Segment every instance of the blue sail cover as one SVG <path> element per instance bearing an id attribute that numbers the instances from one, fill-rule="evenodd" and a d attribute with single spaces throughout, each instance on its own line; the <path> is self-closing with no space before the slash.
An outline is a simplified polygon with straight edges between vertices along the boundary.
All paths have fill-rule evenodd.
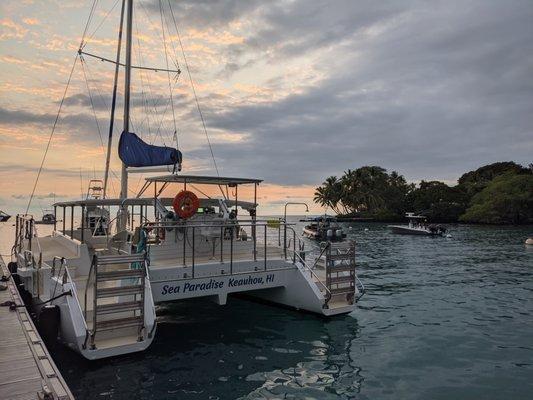
<path id="1" fill-rule="evenodd" d="M 176 165 L 180 166 L 182 161 L 182 155 L 180 151 L 174 148 L 151 145 L 146 143 L 134 133 L 130 132 L 122 132 L 119 142 L 119 146 L 118 150 L 120 159 L 128 167 L 162 166 L 165 165 Z"/>

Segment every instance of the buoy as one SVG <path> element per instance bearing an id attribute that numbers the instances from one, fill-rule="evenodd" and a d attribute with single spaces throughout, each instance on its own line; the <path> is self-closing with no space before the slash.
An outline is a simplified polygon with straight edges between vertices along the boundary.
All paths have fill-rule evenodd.
<path id="1" fill-rule="evenodd" d="M 526 239 L 525 244 L 528 245 L 533 245 L 533 237 L 529 237 L 531 238 Z"/>
<path id="2" fill-rule="evenodd" d="M 452 235 L 451 234 L 447 234 L 446 237 L 447 238 L 452 238 Z"/>
<path id="3" fill-rule="evenodd" d="M 327 237 L 330 238 L 333 236 L 333 231 L 332 229 L 328 229 L 326 233 L 327 233 Z"/>
<path id="4" fill-rule="evenodd" d="M 368 228 L 364 228 L 365 233 L 366 231 L 370 231 L 369 230 Z"/>
<path id="5" fill-rule="evenodd" d="M 199 199 L 194 193 L 189 191 L 183 190 L 176 195 L 173 201 L 173 208 L 176 213 L 180 218 L 185 219 L 192 217 L 197 211 L 199 206 Z"/>
<path id="6" fill-rule="evenodd" d="M 40 333 L 47 346 L 52 346 L 56 343 L 58 336 L 60 321 L 60 311 L 59 306 L 55 305 L 44 305 L 39 314 L 39 321 Z"/>

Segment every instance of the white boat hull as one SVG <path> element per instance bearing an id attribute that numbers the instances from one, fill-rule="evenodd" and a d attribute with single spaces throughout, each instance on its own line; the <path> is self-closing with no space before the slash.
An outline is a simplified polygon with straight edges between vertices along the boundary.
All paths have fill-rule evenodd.
<path id="1" fill-rule="evenodd" d="M 331 316 L 353 312 L 361 292 L 357 286 L 347 286 L 343 277 L 355 276 L 355 269 L 350 276 L 344 268 L 336 278 L 342 281 L 334 288 L 327 286 L 324 267 L 311 269 L 293 248 L 292 254 L 282 248 L 273 246 L 255 246 L 251 241 L 235 241 L 213 249 L 211 242 L 195 241 L 195 254 L 178 242 L 180 231 L 168 231 L 165 242 L 150 245 L 146 253 L 105 252 L 91 256 L 86 244 L 56 232 L 51 236 L 38 239 L 42 252 L 42 265 L 36 269 L 34 256 L 28 264 L 27 251 L 18 254 L 18 274 L 36 302 L 52 301 L 60 310 L 59 331 L 60 339 L 70 348 L 91 361 L 146 350 L 152 342 L 156 331 L 156 319 L 155 304 L 201 297 L 206 297 L 220 305 L 226 304 L 229 295 L 241 293 L 272 303 L 325 316 Z M 142 278 L 123 278 L 136 271 L 142 271 Z M 140 256 L 146 268 L 137 268 L 134 264 Z M 134 294 L 124 294 L 123 289 L 138 288 Z M 132 303 L 136 305 L 135 310 L 119 308 Z M 106 276 L 115 276 L 118 272 L 119 276 L 110 282 Z M 65 259 L 54 258 L 54 254 L 63 254 Z M 97 279 L 90 271 L 100 271 Z M 128 326 L 117 325 L 128 319 Z M 140 321 L 134 327 L 132 319 Z M 110 296 L 101 296 L 107 290 Z M 106 265 L 114 268 L 105 270 Z"/>
<path id="2" fill-rule="evenodd" d="M 423 228 L 413 228 L 406 226 L 389 226 L 390 230 L 391 228 L 392 233 L 398 234 L 411 235 L 434 236 L 442 236 L 443 234 L 444 233 L 432 232 Z"/>

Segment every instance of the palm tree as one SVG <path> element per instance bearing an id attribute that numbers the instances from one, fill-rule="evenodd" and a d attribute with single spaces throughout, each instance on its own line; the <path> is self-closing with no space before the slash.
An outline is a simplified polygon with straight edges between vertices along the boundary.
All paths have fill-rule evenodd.
<path id="1" fill-rule="evenodd" d="M 339 208 L 342 197 L 342 186 L 340 181 L 334 176 L 329 176 L 323 183 L 320 187 L 316 188 L 315 192 L 314 201 L 323 206 L 324 207 L 330 207 L 335 213 L 341 213 Z"/>

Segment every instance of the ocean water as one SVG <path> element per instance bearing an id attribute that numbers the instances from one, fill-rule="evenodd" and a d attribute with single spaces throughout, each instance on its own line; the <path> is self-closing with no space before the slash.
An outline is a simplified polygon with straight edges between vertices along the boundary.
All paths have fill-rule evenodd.
<path id="1" fill-rule="evenodd" d="M 415 399 L 533 399 L 533 247 L 523 245 L 526 237 L 533 234 L 533 226 L 521 227 L 449 226 L 453 238 L 433 238 L 391 235 L 384 224 L 351 224 L 350 236 L 357 241 L 358 274 L 368 290 L 356 311 L 348 315 L 329 319 L 234 298 L 222 307 L 203 301 L 166 304 L 158 310 L 158 326 L 155 341 L 145 353 L 91 362 L 62 347 L 53 350 L 54 358 L 77 399 Z M 0 235 L 4 255 L 9 228 L 1 226 Z"/>

